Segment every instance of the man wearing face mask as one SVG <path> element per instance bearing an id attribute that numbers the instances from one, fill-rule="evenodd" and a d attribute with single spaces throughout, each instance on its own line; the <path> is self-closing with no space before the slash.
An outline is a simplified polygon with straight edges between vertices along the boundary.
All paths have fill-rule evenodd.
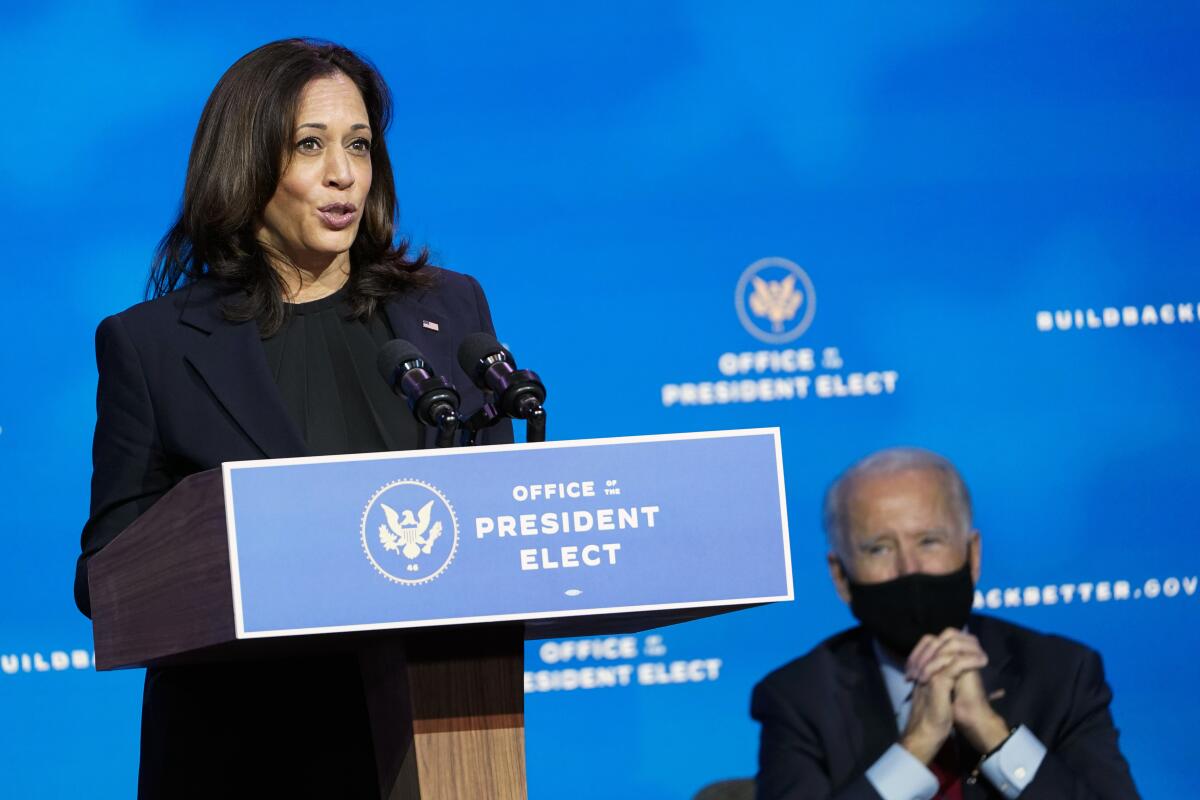
<path id="1" fill-rule="evenodd" d="M 845 799 L 928 800 L 934 798 L 1121 799 L 1138 797 L 1109 712 L 1110 693 L 1098 654 L 1083 645 L 970 612 L 981 559 L 980 533 L 972 528 L 970 494 L 954 466 L 939 455 L 912 447 L 879 451 L 853 465 L 828 488 L 823 515 L 830 548 L 828 564 L 836 589 L 861 624 L 821 643 L 806 655 L 774 671 L 754 688 L 751 716 L 762 723 L 757 800 Z"/>

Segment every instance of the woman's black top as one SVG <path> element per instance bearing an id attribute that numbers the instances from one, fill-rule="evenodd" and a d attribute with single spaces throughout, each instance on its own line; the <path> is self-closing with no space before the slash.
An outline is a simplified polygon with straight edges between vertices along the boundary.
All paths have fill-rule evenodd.
<path id="1" fill-rule="evenodd" d="M 274 335 L 262 341 L 271 372 L 292 422 L 296 424 L 312 455 L 326 455 L 412 449 L 421 447 L 423 432 L 401 398 L 396 396 L 377 371 L 376 359 L 379 349 L 394 336 L 383 313 L 373 315 L 366 321 L 351 318 L 345 287 L 334 294 L 318 300 L 291 305 L 288 319 Z"/>

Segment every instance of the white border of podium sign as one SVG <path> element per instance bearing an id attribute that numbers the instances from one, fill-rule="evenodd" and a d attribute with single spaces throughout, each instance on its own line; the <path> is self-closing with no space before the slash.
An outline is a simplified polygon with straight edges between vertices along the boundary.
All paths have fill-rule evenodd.
<path id="1" fill-rule="evenodd" d="M 794 593 L 780 432 L 778 427 L 697 432 L 495 445 L 461 448 L 426 449 L 362 454 L 305 457 L 228 462 L 222 464 L 223 485 L 230 558 L 230 567 L 237 638 L 241 639 L 472 624 L 653 611 L 665 611 L 724 606 L 754 605 L 794 600 Z M 774 440 L 783 554 L 787 590 L 785 595 L 763 596 L 702 601 L 475 616 L 466 616 L 410 621 L 246 632 L 244 628 L 231 471 L 292 465 L 420 458 L 451 458 L 474 455 L 484 452 L 521 451 L 689 440 L 748 437 L 770 435 Z"/>

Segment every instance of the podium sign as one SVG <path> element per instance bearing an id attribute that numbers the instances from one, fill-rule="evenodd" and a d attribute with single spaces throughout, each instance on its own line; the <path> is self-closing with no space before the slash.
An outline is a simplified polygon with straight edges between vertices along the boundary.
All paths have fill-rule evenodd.
<path id="1" fill-rule="evenodd" d="M 778 428 L 231 463 L 222 466 L 237 638 L 247 638 L 662 610 L 758 604 L 793 599 L 779 433 Z"/>

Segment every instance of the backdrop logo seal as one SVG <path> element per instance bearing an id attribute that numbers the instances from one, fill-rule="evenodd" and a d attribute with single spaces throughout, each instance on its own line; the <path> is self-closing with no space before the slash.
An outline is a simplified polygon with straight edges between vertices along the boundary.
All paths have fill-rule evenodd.
<path id="1" fill-rule="evenodd" d="M 362 516 L 360 534 L 363 550 L 377 572 L 393 582 L 405 585 L 420 585 L 433 580 L 447 569 L 456 554 L 459 536 L 458 523 L 453 509 L 446 497 L 435 487 L 423 481 L 405 478 L 390 482 L 376 491 L 367 504 Z"/>
<path id="2" fill-rule="evenodd" d="M 809 276 L 796 263 L 781 257 L 767 257 L 754 262 L 743 271 L 735 291 L 735 306 L 739 319 L 746 331 L 759 340 L 771 344 L 780 344 L 792 341 L 804 333 L 812 322 L 816 304 L 815 290 Z"/>

